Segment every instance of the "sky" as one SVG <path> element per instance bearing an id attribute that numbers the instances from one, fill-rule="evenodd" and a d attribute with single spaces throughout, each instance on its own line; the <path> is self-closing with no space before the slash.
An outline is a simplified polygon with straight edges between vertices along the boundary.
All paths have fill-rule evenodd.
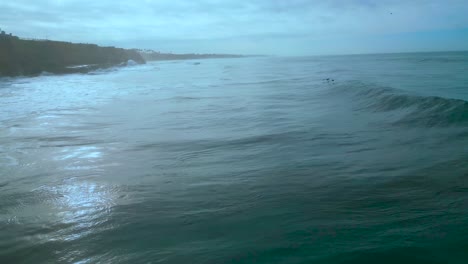
<path id="1" fill-rule="evenodd" d="M 0 28 L 20 37 L 70 41 L 120 47 L 152 49 L 164 52 L 183 53 L 219 53 L 285 55 L 289 56 L 339 54 L 379 53 L 425 51 L 468 50 L 468 0 L 250 0 L 47 0 L 6 0 L 0 2 Z"/>

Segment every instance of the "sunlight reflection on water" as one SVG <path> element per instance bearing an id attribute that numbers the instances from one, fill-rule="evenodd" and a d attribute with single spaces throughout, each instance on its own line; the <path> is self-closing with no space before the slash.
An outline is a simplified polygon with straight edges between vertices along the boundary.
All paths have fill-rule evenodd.
<path id="1" fill-rule="evenodd" d="M 92 146 L 83 146 L 85 147 L 70 148 L 66 148 L 62 150 L 63 156 L 57 158 L 60 160 L 77 159 L 95 159 L 100 158 L 102 157 L 102 153 L 98 147 Z"/>
<path id="2" fill-rule="evenodd" d="M 56 197 L 52 200 L 51 207 L 51 213 L 50 217 L 54 219 L 54 226 L 61 227 L 67 226 L 69 228 L 63 228 L 57 232 L 48 233 L 39 239 L 43 241 L 69 241 L 79 239 L 85 236 L 95 233 L 101 229 L 106 229 L 106 223 L 111 212 L 112 207 L 115 205 L 114 200 L 116 196 L 116 190 L 111 187 L 93 182 L 82 182 L 70 180 L 66 183 L 56 187 L 43 187 L 36 191 L 43 193 L 45 197 L 48 195 Z"/>

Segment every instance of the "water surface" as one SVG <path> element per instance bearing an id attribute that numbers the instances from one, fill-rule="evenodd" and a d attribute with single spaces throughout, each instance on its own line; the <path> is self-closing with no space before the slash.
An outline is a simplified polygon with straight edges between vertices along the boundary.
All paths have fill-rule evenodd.
<path id="1" fill-rule="evenodd" d="M 221 59 L 217 60 L 162 62 L 83 74 L 26 78 L 4 78 L 0 80 L 0 263 L 468 263 L 468 75 L 468 53 L 421 53 L 322 57 Z"/>

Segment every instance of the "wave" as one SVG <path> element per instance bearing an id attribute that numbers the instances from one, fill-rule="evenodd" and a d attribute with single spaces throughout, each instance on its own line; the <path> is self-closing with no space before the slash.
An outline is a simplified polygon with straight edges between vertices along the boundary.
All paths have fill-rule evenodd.
<path id="1" fill-rule="evenodd" d="M 468 60 L 468 58 L 446 58 L 440 57 L 442 58 L 431 58 L 415 59 L 415 62 L 422 63 L 458 63 L 458 62 L 462 63 L 466 63 Z"/>
<path id="2" fill-rule="evenodd" d="M 452 99 L 435 96 L 426 96 L 407 94 L 400 90 L 389 87 L 384 87 L 374 86 L 356 82 L 353 82 L 346 85 L 341 85 L 334 88 L 335 91 L 348 94 L 355 98 L 360 106 L 358 110 L 365 110 L 375 112 L 389 112 L 400 111 L 402 115 L 395 123 L 402 125 L 415 125 L 432 127 L 435 126 L 441 126 L 456 125 L 460 126 L 468 125 L 468 102 L 460 99 Z"/>
<path id="3" fill-rule="evenodd" d="M 405 62 L 422 64 L 429 63 L 465 63 L 468 61 L 468 57 L 423 57 L 417 56 L 419 57 L 414 57 L 410 58 L 406 57 L 394 58 L 383 58 L 375 59 L 378 61 L 386 61 Z"/>
<path id="4" fill-rule="evenodd" d="M 438 63 L 436 64 L 445 63 L 464 63 L 468 62 L 468 52 L 464 51 L 460 51 L 456 52 L 447 52 L 439 53 L 441 52 L 418 53 L 412 53 L 390 54 L 385 54 L 379 55 L 376 58 L 377 61 L 389 61 L 404 62 L 424 64 L 427 63 Z M 377 56 L 375 55 L 368 55 L 371 56 Z"/>

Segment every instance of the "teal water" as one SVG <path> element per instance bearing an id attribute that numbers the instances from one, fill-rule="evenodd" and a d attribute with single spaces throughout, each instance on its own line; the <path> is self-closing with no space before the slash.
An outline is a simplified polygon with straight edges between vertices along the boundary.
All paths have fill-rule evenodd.
<path id="1" fill-rule="evenodd" d="M 72 75 L 0 79 L 0 263 L 468 263 L 468 52 L 432 53 L 286 58 L 276 57 L 214 60 L 165 62 Z"/>

